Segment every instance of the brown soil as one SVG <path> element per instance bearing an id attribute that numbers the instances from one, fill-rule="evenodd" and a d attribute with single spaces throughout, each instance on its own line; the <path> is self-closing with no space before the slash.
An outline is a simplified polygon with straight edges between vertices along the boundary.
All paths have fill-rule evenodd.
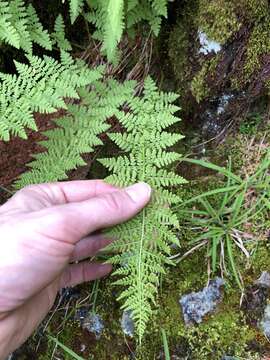
<path id="1" fill-rule="evenodd" d="M 40 131 L 37 132 L 29 130 L 28 132 L 28 139 L 26 140 L 16 137 L 12 138 L 12 140 L 8 142 L 0 141 L 0 186 L 12 191 L 12 184 L 17 177 L 27 169 L 26 165 L 31 159 L 31 154 L 36 153 L 42 151 L 42 147 L 36 143 L 44 138 L 40 132 L 54 127 L 52 120 L 52 116 L 44 115 L 36 115 L 35 117 L 37 125 Z M 11 195 L 2 188 L 0 188 L 0 203 L 2 203 Z"/>

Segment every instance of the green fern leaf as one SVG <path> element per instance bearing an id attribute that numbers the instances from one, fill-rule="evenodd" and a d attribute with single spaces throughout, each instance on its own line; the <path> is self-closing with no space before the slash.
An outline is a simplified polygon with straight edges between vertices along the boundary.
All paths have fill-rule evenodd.
<path id="1" fill-rule="evenodd" d="M 117 46 L 125 30 L 127 30 L 129 34 L 134 31 L 135 26 L 139 23 L 145 21 L 149 23 L 153 33 L 157 36 L 159 32 L 162 18 L 167 16 L 167 8 L 168 0 L 147 0 L 143 1 L 133 0 L 92 0 L 88 2 L 90 11 L 84 14 L 86 20 L 93 25 L 96 29 L 93 34 L 93 38 L 103 42 L 102 49 L 111 62 L 117 62 L 118 55 Z"/>
<path id="2" fill-rule="evenodd" d="M 115 284 L 125 287 L 118 299 L 123 303 L 122 308 L 132 312 L 132 317 L 135 322 L 138 335 L 140 342 L 152 313 L 152 306 L 155 302 L 160 274 L 165 273 L 165 264 L 173 264 L 169 258 L 172 244 L 180 244 L 173 230 L 179 227 L 176 215 L 170 209 L 170 205 L 180 201 L 179 197 L 173 194 L 167 187 L 178 186 L 186 182 L 183 178 L 166 168 L 172 162 L 179 160 L 180 155 L 174 152 L 165 151 L 183 136 L 163 131 L 172 123 L 176 123 L 176 118 L 172 115 L 179 109 L 170 103 L 178 97 L 174 94 L 166 94 L 159 91 L 151 78 L 146 78 L 143 98 L 132 98 L 128 103 L 129 111 L 123 112 L 119 111 L 117 115 L 119 121 L 126 129 L 126 133 L 109 134 L 110 138 L 124 151 L 129 153 L 115 158 L 108 158 L 99 160 L 111 173 L 106 181 L 122 186 L 126 186 L 139 181 L 147 182 L 153 189 L 152 201 L 138 216 L 127 223 L 117 226 L 109 231 L 117 240 L 107 248 L 113 252 L 118 252 L 109 261 L 114 264 L 118 264 L 119 268 L 114 271 L 114 275 L 118 277 Z M 161 111 L 163 117 L 158 117 Z"/>
<path id="3" fill-rule="evenodd" d="M 4 1 L 0 1 L 0 40 L 2 40 L 13 46 L 18 49 L 20 48 L 20 36 L 17 32 L 16 28 L 12 25 L 11 21 L 12 15 L 10 11 L 9 4 L 8 2 Z"/>
<path id="4" fill-rule="evenodd" d="M 30 4 L 27 8 L 27 20 L 28 22 L 27 27 L 27 31 L 29 32 L 31 40 L 36 43 L 38 44 L 45 49 L 51 51 L 52 49 L 52 43 L 49 35 L 47 30 L 44 30 L 42 25 L 40 22 L 36 12 L 33 6 Z"/>

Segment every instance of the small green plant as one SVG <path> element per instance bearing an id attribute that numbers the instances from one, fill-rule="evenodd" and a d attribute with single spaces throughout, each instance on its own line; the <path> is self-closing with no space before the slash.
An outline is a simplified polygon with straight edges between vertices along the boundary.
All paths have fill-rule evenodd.
<path id="1" fill-rule="evenodd" d="M 241 134 L 248 135 L 255 135 L 257 131 L 258 126 L 262 123 L 262 117 L 257 113 L 253 113 L 249 115 L 245 121 L 241 123 L 239 129 Z"/>
<path id="2" fill-rule="evenodd" d="M 114 283 L 124 288 L 118 299 L 123 301 L 122 309 L 131 311 L 136 326 L 136 330 L 140 343 L 144 334 L 147 323 L 152 313 L 152 305 L 154 304 L 160 275 L 165 273 L 165 265 L 174 263 L 169 259 L 172 244 L 179 246 L 179 241 L 173 230 L 178 228 L 179 224 L 176 216 L 170 209 L 170 205 L 180 202 L 180 198 L 167 189 L 171 187 L 185 183 L 185 179 L 166 168 L 171 164 L 181 158 L 180 154 L 165 150 L 183 138 L 180 134 L 165 132 L 166 128 L 180 120 L 174 114 L 179 108 L 172 104 L 177 98 L 177 94 L 159 92 L 152 79 L 147 78 L 145 82 L 143 98 L 134 97 L 128 102 L 129 112 L 118 112 L 118 119 L 125 129 L 126 133 L 110 133 L 109 137 L 128 155 L 123 155 L 116 158 L 107 158 L 99 161 L 112 173 L 106 180 L 111 183 L 121 186 L 125 186 L 140 181 L 147 182 L 153 189 L 152 201 L 138 216 L 128 222 L 113 228 L 110 233 L 117 239 L 108 249 L 119 252 L 108 261 L 119 266 L 112 274 L 120 278 Z"/>
<path id="3" fill-rule="evenodd" d="M 203 246 L 207 246 L 207 255 L 211 261 L 211 268 L 213 273 L 216 272 L 218 262 L 222 273 L 228 273 L 226 265 L 228 262 L 232 273 L 240 288 L 243 287 L 235 259 L 236 249 L 238 249 L 249 258 L 249 253 L 246 248 L 246 244 L 253 240 L 253 236 L 244 231 L 243 226 L 249 222 L 261 213 L 269 211 L 269 202 L 270 182 L 268 172 L 270 161 L 269 152 L 268 152 L 253 175 L 244 179 L 234 174 L 231 170 L 231 163 L 229 162 L 228 168 L 223 168 L 201 160 L 184 159 L 185 161 L 205 167 L 218 172 L 227 178 L 227 183 L 219 188 L 203 193 L 186 201 L 181 204 L 179 213 L 186 218 L 189 226 L 193 227 L 198 234 L 190 243 L 194 250 Z M 187 207 L 192 204 L 192 208 Z"/>
<path id="4" fill-rule="evenodd" d="M 84 14 L 85 19 L 97 29 L 93 32 L 93 37 L 98 40 L 102 41 L 102 49 L 107 56 L 108 60 L 114 62 L 117 58 L 117 46 L 125 30 L 130 34 L 134 33 L 135 26 L 140 22 L 145 21 L 149 23 L 151 31 L 157 36 L 160 29 L 162 17 L 167 17 L 167 8 L 168 0 L 147 0 L 143 1 L 135 0 L 87 0 L 88 10 Z M 71 17 L 72 23 L 80 13 L 83 7 L 83 0 L 70 0 Z"/>

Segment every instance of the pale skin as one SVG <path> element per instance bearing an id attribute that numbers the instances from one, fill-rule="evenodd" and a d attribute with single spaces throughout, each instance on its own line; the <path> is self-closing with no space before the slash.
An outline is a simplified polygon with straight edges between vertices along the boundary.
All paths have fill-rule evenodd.
<path id="1" fill-rule="evenodd" d="M 52 307 L 58 292 L 61 288 L 78 284 L 105 276 L 111 271 L 111 265 L 95 263 L 85 259 L 97 254 L 99 250 L 109 244 L 112 240 L 101 234 L 95 234 L 100 230 L 124 222 L 136 215 L 150 201 L 151 189 L 147 184 L 140 183 L 124 189 L 117 188 L 98 180 L 87 180 L 85 181 L 59 182 L 29 186 L 19 191 L 0 208 L 0 232 L 1 236 L 0 261 L 0 360 L 4 359 L 27 339 L 41 322 Z"/>

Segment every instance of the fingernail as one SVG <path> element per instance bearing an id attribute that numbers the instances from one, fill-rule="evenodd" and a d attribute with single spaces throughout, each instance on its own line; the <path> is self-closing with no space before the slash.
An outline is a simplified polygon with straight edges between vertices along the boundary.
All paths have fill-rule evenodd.
<path id="1" fill-rule="evenodd" d="M 140 182 L 126 188 L 125 189 L 125 190 L 135 203 L 136 202 L 140 202 L 145 196 L 148 200 L 150 198 L 151 194 L 151 187 L 147 184 L 143 182 Z"/>

